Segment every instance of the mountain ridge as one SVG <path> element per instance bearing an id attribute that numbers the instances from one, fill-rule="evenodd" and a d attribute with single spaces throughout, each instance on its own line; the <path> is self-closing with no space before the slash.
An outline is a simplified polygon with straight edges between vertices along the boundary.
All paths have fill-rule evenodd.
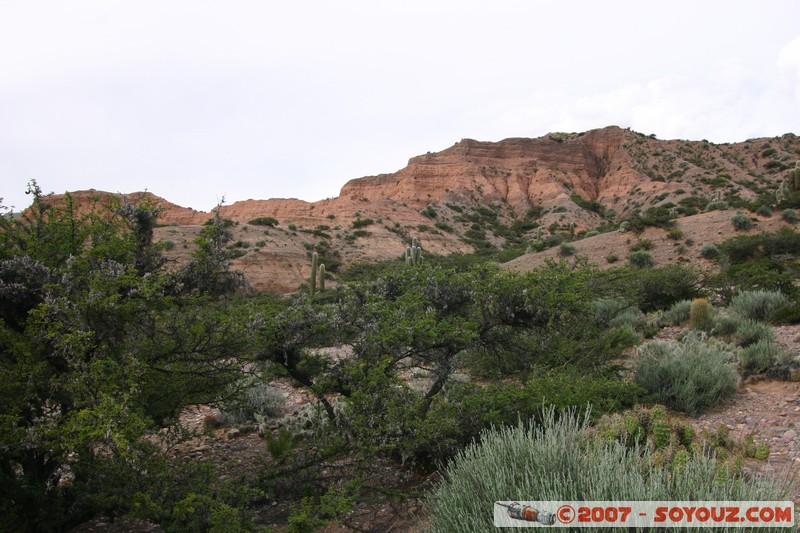
<path id="1" fill-rule="evenodd" d="M 310 274 L 310 251 L 319 251 L 334 266 L 400 257 L 412 236 L 420 237 L 427 254 L 467 253 L 475 250 L 519 247 L 561 236 L 569 241 L 589 230 L 607 229 L 636 214 L 659 208 L 674 218 L 696 214 L 712 200 L 726 200 L 733 206 L 756 201 L 775 192 L 786 171 L 800 158 L 800 138 L 793 134 L 717 145 L 706 141 L 662 140 L 613 125 L 581 133 L 552 133 L 536 138 L 515 137 L 495 142 L 464 139 L 443 150 L 411 157 L 407 166 L 395 172 L 352 179 L 344 184 L 338 197 L 312 202 L 296 199 L 241 200 L 219 207 L 220 215 L 238 224 L 233 229 L 240 256 L 234 262 L 258 289 L 285 292 L 295 290 Z M 168 252 L 177 263 L 187 260 L 200 227 L 212 214 L 182 207 L 147 193 L 131 193 L 128 197 L 146 198 L 163 208 L 156 238 L 173 244 Z M 250 223 L 268 217 L 277 220 L 277 226 L 264 228 Z M 79 191 L 72 196 L 83 198 L 107 194 L 97 191 Z M 64 196 L 54 195 L 50 200 L 56 202 Z"/>

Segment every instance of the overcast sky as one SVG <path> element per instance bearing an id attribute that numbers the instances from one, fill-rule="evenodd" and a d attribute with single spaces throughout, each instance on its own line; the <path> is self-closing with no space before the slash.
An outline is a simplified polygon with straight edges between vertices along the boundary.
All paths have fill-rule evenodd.
<path id="1" fill-rule="evenodd" d="M 0 0 L 0 196 L 5 206 L 27 207 L 26 183 L 34 177 L 46 193 L 93 188 L 122 193 L 146 189 L 180 205 L 208 211 L 224 196 L 227 203 L 250 198 L 294 197 L 312 201 L 336 195 L 350 178 L 397 171 L 414 155 L 442 150 L 463 138 L 496 141 L 509 137 L 537 137 L 552 131 L 582 131 L 614 124 L 659 137 L 730 142 L 800 131 L 800 0 L 583 1 L 431 0 L 376 1 Z"/>

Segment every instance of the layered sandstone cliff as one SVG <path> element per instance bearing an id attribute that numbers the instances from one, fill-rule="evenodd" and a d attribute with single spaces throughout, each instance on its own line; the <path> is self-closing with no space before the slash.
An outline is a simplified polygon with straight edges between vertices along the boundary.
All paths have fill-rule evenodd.
<path id="1" fill-rule="evenodd" d="M 420 237 L 427 254 L 469 253 L 476 247 L 502 247 L 510 241 L 508 228 L 517 225 L 526 231 L 514 234 L 515 247 L 545 235 L 569 232 L 570 237 L 588 229 L 616 224 L 631 213 L 661 206 L 671 209 L 701 200 L 729 198 L 748 200 L 775 190 L 785 170 L 800 158 L 800 140 L 794 135 L 717 145 L 704 141 L 662 140 L 613 126 L 584 133 L 554 133 L 538 138 L 513 138 L 493 143 L 465 139 L 444 150 L 411 158 L 407 166 L 397 172 L 354 179 L 345 184 L 337 198 L 314 202 L 291 199 L 245 200 L 220 207 L 220 214 L 236 223 L 232 228 L 239 255 L 233 266 L 244 271 L 255 288 L 283 292 L 294 290 L 309 276 L 311 249 L 325 250 L 332 263 L 348 264 L 399 257 L 412 236 Z M 157 238 L 170 244 L 168 253 L 177 265 L 189 258 L 201 226 L 212 214 L 181 207 L 147 193 L 125 195 L 131 201 L 147 201 L 162 208 Z M 94 205 L 109 193 L 86 191 L 71 194 L 82 205 Z M 249 222 L 262 217 L 271 217 L 279 221 L 276 227 L 257 226 Z M 49 201 L 62 202 L 63 196 L 52 196 Z"/>

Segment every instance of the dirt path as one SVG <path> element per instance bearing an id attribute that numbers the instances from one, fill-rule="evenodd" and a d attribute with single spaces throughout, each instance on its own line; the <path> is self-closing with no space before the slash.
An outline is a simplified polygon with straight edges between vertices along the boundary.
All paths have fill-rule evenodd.
<path id="1" fill-rule="evenodd" d="M 746 382 L 732 399 L 717 408 L 694 419 L 692 423 L 696 431 L 706 430 L 715 431 L 722 423 L 729 428 L 731 437 L 739 440 L 752 433 L 756 444 L 765 443 L 771 448 L 770 458 L 765 462 L 753 461 L 746 466 L 765 474 L 779 476 L 791 484 L 792 500 L 800 506 L 800 382 L 762 380 Z M 776 341 L 796 357 L 800 359 L 800 325 L 774 327 Z"/>
<path id="2" fill-rule="evenodd" d="M 765 443 L 770 446 L 770 458 L 766 461 L 748 461 L 747 468 L 769 475 L 776 475 L 790 483 L 792 500 L 800 506 L 800 382 L 761 381 L 743 386 L 731 401 L 727 402 L 713 411 L 706 413 L 691 421 L 697 433 L 705 429 L 714 433 L 721 424 L 730 428 L 730 437 L 739 440 L 752 433 L 756 444 Z"/>

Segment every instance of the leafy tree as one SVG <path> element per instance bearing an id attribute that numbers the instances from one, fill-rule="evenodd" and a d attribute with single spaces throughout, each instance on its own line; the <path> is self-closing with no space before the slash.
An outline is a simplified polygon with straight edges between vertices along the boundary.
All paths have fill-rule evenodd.
<path id="1" fill-rule="evenodd" d="M 196 290 L 214 296 L 219 296 L 231 293 L 245 286 L 244 275 L 239 271 L 231 270 L 230 265 L 232 254 L 227 245 L 233 238 L 228 228 L 230 224 L 220 215 L 220 205 L 214 211 L 214 216 L 205 223 L 199 236 L 195 241 L 197 248 L 193 254 L 193 259 L 180 273 L 179 277 L 182 290 Z"/>
<path id="2" fill-rule="evenodd" d="M 34 204 L 22 220 L 3 220 L 0 260 L 0 378 L 0 490 L 4 495 L 0 508 L 6 525 L 16 530 L 59 530 L 102 510 L 112 513 L 123 511 L 131 502 L 109 496 L 130 470 L 145 471 L 158 450 L 146 445 L 145 434 L 174 421 L 180 410 L 188 403 L 212 400 L 239 372 L 230 356 L 242 348 L 242 322 L 236 318 L 236 310 L 196 296 L 176 296 L 174 275 L 153 269 L 161 262 L 152 245 L 153 210 L 146 206 L 79 206 L 67 195 L 61 204 L 47 202 L 33 183 Z"/>

